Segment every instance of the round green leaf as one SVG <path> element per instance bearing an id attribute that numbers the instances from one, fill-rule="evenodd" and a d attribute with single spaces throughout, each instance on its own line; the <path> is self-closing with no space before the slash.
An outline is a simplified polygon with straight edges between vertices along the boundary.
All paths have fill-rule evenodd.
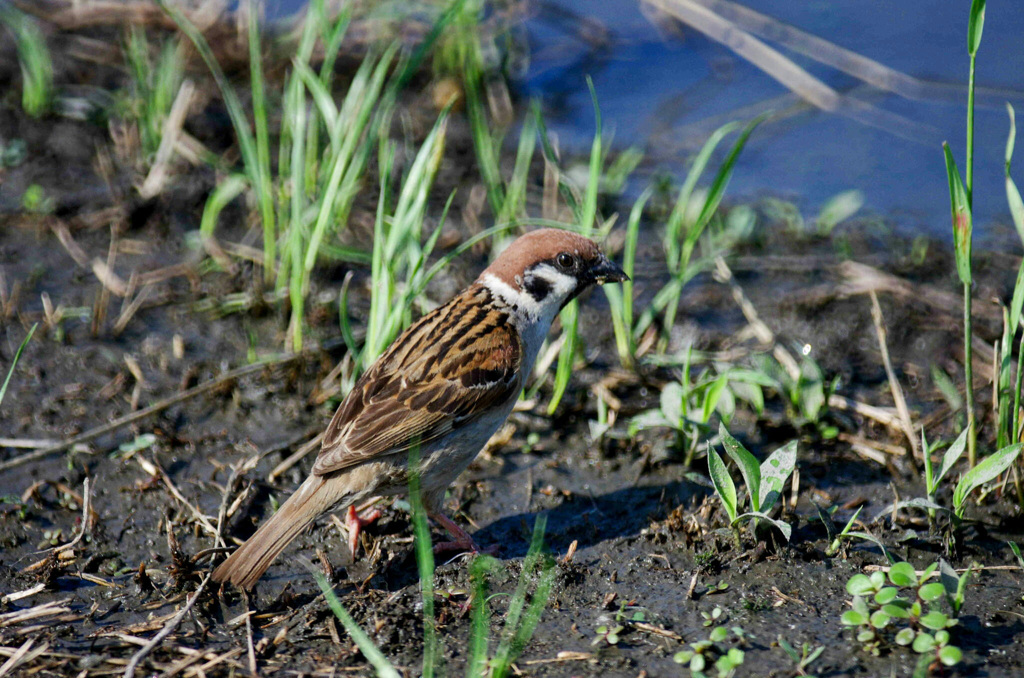
<path id="1" fill-rule="evenodd" d="M 943 629 L 936 632 L 935 637 L 936 643 L 941 646 L 948 644 L 950 637 L 949 632 Z"/>
<path id="2" fill-rule="evenodd" d="M 934 582 L 923 585 L 918 591 L 918 594 L 921 599 L 927 602 L 933 602 L 942 598 L 945 594 L 945 587 L 939 582 Z"/>
<path id="3" fill-rule="evenodd" d="M 917 583 L 917 577 L 913 566 L 906 562 L 900 562 L 895 564 L 890 568 L 889 575 L 889 580 L 894 584 L 901 587 L 910 586 L 915 586 Z"/>
<path id="4" fill-rule="evenodd" d="M 673 657 L 673 659 L 676 663 L 683 664 L 689 663 L 695 653 L 689 650 L 683 650 L 676 653 Z"/>
<path id="5" fill-rule="evenodd" d="M 914 617 L 920 617 L 922 614 L 922 606 L 920 601 L 914 601 L 910 606 L 909 611 L 910 615 Z"/>
<path id="6" fill-rule="evenodd" d="M 870 576 L 870 580 L 872 584 L 874 592 L 880 589 L 885 585 L 885 575 L 879 571 L 875 571 Z"/>
<path id="7" fill-rule="evenodd" d="M 851 595 L 858 595 L 862 596 L 873 592 L 875 588 L 869 577 L 863 574 L 856 574 L 847 581 L 846 588 L 847 592 Z"/>
<path id="8" fill-rule="evenodd" d="M 920 632 L 914 640 L 912 646 L 914 651 L 922 654 L 934 650 L 935 646 L 935 642 L 933 636 L 924 632 Z"/>
<path id="9" fill-rule="evenodd" d="M 869 630 L 865 630 L 858 633 L 857 638 L 858 642 L 866 643 L 871 641 L 875 639 L 876 635 L 873 631 Z"/>
<path id="10" fill-rule="evenodd" d="M 895 601 L 895 602 L 882 606 L 882 610 L 892 617 L 904 619 L 908 618 L 911 616 L 905 606 L 898 604 L 903 601 Z"/>
<path id="11" fill-rule="evenodd" d="M 929 612 L 920 618 L 920 623 L 925 627 L 932 630 L 944 629 L 948 618 L 944 613 L 934 610 Z"/>
<path id="12" fill-rule="evenodd" d="M 885 605 L 894 601 L 897 598 L 899 590 L 895 587 L 884 587 L 874 596 L 875 602 L 881 605 Z"/>
<path id="13" fill-rule="evenodd" d="M 860 613 L 854 610 L 848 610 L 841 615 L 841 623 L 847 626 L 859 626 L 867 622 L 867 618 Z"/>
<path id="14" fill-rule="evenodd" d="M 914 630 L 910 628 L 903 628 L 895 635 L 895 641 L 898 645 L 905 646 L 910 645 L 913 641 L 916 635 Z"/>
<path id="15" fill-rule="evenodd" d="M 877 629 L 883 628 L 891 621 L 891 617 L 882 610 L 878 610 L 871 615 L 870 620 L 871 626 Z"/>
<path id="16" fill-rule="evenodd" d="M 722 642 L 728 637 L 728 630 L 724 626 L 720 626 L 713 629 L 709 635 L 709 639 L 714 642 Z"/>
<path id="17" fill-rule="evenodd" d="M 693 672 L 703 671 L 706 666 L 706 661 L 705 657 L 701 654 L 695 654 L 692 658 L 690 662 L 689 669 Z"/>
<path id="18" fill-rule="evenodd" d="M 946 666 L 953 666 L 959 663 L 962 659 L 962 652 L 957 646 L 945 646 L 938 653 L 939 660 Z"/>

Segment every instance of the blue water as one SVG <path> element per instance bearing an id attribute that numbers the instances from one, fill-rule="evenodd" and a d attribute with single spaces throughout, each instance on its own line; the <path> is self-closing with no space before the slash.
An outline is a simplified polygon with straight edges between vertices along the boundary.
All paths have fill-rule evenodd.
<path id="1" fill-rule="evenodd" d="M 535 5 L 525 27 L 531 45 L 528 67 L 514 84 L 520 94 L 542 100 L 550 130 L 557 133 L 563 149 L 586 153 L 594 132 L 594 118 L 585 77 L 593 78 L 606 130 L 614 132 L 614 146 L 640 145 L 648 153 L 641 174 L 662 170 L 681 175 L 708 132 L 740 108 L 787 94 L 787 89 L 725 47 L 682 25 L 659 30 L 644 16 L 635 0 L 549 0 Z M 900 230 L 947 238 L 950 231 L 949 199 L 941 143 L 948 139 L 963 169 L 966 97 L 951 89 L 949 96 L 910 101 L 893 94 L 859 90 L 856 96 L 911 121 L 909 137 L 837 114 L 810 110 L 762 126 L 754 135 L 736 169 L 729 193 L 736 200 L 774 194 L 794 200 L 806 217 L 813 217 L 824 202 L 840 191 L 857 188 L 864 193 L 866 211 L 889 217 Z M 744 5 L 920 79 L 967 87 L 966 32 L 969 0 L 815 0 L 795 2 L 744 0 Z M 1024 117 L 1024 14 L 1016 2 L 994 2 L 990 4 L 977 66 L 977 86 L 1007 90 L 979 101 L 976 118 L 975 213 L 977 236 L 1005 229 L 1010 222 L 1004 191 L 1003 162 L 1008 122 L 1003 100 L 1010 97 Z M 846 91 L 859 84 L 853 78 L 782 48 L 782 52 L 834 89 Z M 586 19 L 604 28 L 608 40 L 597 47 L 574 34 Z M 1024 187 L 1024 150 L 1020 150 L 1015 178 Z M 281 12 L 302 3 L 297 0 L 280 0 Z"/>

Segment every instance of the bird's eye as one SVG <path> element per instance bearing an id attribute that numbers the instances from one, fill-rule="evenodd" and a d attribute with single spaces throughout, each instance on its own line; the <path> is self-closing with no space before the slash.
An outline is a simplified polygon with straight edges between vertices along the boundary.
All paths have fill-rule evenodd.
<path id="1" fill-rule="evenodd" d="M 566 252 L 563 252 L 557 255 L 556 262 L 559 267 L 564 270 L 570 270 L 573 266 L 575 262 L 575 258 L 570 254 Z"/>

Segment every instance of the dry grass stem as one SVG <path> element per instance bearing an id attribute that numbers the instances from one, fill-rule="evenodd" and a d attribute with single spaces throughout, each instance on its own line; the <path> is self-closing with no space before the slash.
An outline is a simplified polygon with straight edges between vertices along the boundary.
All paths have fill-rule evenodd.
<path id="1" fill-rule="evenodd" d="M 872 289 L 869 293 L 872 306 L 871 314 L 875 327 L 883 362 L 890 388 L 902 425 L 903 430 L 910 444 L 914 459 L 919 459 L 921 456 L 910 413 L 906 403 L 902 388 L 894 372 L 887 346 L 887 334 L 881 310 L 876 293 Z"/>

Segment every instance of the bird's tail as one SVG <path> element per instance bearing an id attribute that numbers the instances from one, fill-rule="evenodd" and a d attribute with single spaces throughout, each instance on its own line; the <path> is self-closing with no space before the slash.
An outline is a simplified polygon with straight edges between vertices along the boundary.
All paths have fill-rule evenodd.
<path id="1" fill-rule="evenodd" d="M 213 572 L 212 579 L 217 582 L 229 581 L 242 589 L 249 590 L 290 542 L 314 521 L 319 515 L 332 507 L 336 502 L 337 498 L 324 478 L 312 474 L 263 526 L 253 535 Z"/>

